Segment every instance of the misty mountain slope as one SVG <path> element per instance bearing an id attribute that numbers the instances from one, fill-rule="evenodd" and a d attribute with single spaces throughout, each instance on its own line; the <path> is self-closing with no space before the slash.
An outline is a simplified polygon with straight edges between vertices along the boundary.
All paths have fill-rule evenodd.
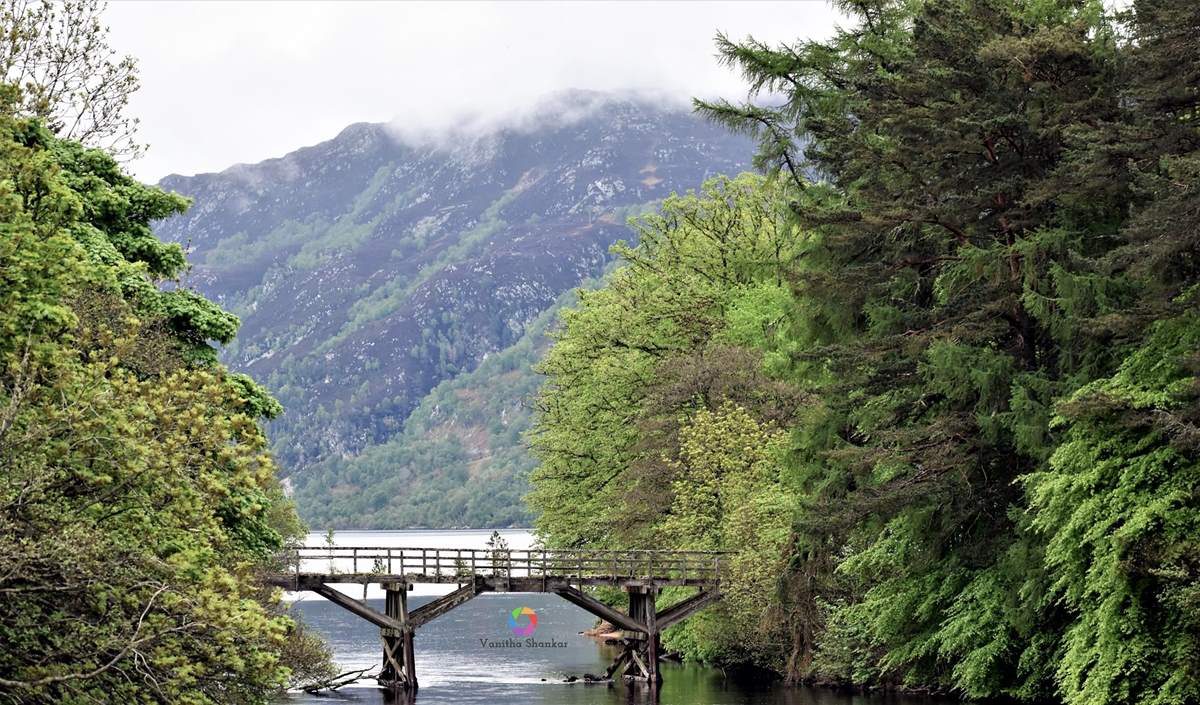
<path id="1" fill-rule="evenodd" d="M 745 140 L 688 114 L 589 93 L 570 93 L 517 126 L 429 142 L 400 139 L 387 125 L 354 124 L 329 141 L 254 165 L 239 165 L 217 174 L 166 177 L 160 185 L 195 199 L 188 214 L 158 224 L 158 236 L 188 244 L 194 266 L 187 283 L 239 314 L 243 322 L 237 343 L 222 353 L 227 363 L 266 382 L 285 405 L 285 415 L 270 428 L 277 454 L 306 515 L 319 514 L 338 525 L 355 526 L 355 516 L 328 516 L 319 487 L 343 495 L 365 490 L 383 471 L 355 478 L 352 459 L 402 433 L 407 417 L 438 384 L 473 370 L 485 359 L 519 342 L 530 324 L 565 292 L 604 269 L 612 242 L 631 237 L 625 219 L 675 191 L 687 190 L 713 174 L 740 172 L 751 149 Z M 462 524 L 458 511 L 446 515 L 394 520 L 400 525 Z M 408 472 L 446 478 L 462 469 L 413 466 Z M 475 512 L 475 517 L 519 516 L 513 511 Z"/>

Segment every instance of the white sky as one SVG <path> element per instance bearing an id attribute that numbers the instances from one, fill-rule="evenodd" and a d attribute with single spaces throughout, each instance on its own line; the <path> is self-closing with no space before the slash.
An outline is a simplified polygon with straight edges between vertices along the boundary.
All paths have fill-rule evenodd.
<path id="1" fill-rule="evenodd" d="M 750 35 L 772 42 L 828 36 L 838 16 L 825 0 L 790 2 L 600 2 L 458 3 L 376 2 L 132 2 L 112 1 L 105 16 L 115 50 L 138 58 L 143 88 L 132 99 L 131 114 L 141 119 L 140 141 L 151 146 L 146 156 L 129 166 L 140 179 L 154 181 L 169 173 L 190 174 L 223 169 L 235 163 L 260 161 L 329 138 L 352 122 L 398 120 L 401 126 L 426 131 L 450 125 L 465 114 L 494 120 L 552 92 L 572 88 L 609 91 L 632 90 L 682 102 L 693 96 L 742 98 L 746 92 L 739 75 L 716 62 L 712 38 L 719 29 L 737 39 Z"/>

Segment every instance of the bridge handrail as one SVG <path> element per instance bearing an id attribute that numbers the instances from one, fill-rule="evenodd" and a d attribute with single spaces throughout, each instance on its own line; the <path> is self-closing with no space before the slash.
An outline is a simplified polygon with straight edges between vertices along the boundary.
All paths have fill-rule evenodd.
<path id="1" fill-rule="evenodd" d="M 660 549 L 470 549 L 426 547 L 352 546 L 304 546 L 287 549 L 278 557 L 291 573 L 307 572 L 429 576 L 441 578 L 475 575 L 604 579 L 645 578 L 666 578 L 690 580 L 715 580 L 723 573 L 725 551 L 676 551 Z M 322 562 L 321 570 L 304 570 L 304 563 Z"/>

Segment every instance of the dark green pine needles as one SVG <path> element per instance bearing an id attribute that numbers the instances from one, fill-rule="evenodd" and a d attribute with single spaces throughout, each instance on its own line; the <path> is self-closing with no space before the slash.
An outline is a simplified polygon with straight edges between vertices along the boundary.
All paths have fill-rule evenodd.
<path id="1" fill-rule="evenodd" d="M 762 103 L 697 102 L 700 111 L 761 141 L 758 165 L 775 176 L 766 184 L 743 178 L 667 204 L 604 290 L 583 296 L 542 367 L 548 378 L 531 443 L 542 462 L 531 498 L 554 544 L 723 548 L 735 552 L 729 595 L 721 607 L 671 635 L 677 647 L 716 662 L 757 662 L 798 680 L 943 689 L 970 695 L 1061 699 L 1071 703 L 1186 703 L 1200 700 L 1200 632 L 1195 618 L 1200 571 L 1200 471 L 1197 464 L 1197 286 L 1200 282 L 1200 44 L 1200 5 L 1145 1 L 1114 17 L 1098 2 L 928 1 L 857 0 L 837 3 L 855 20 L 829 39 L 778 47 L 718 38 L 721 56 L 769 100 Z"/>

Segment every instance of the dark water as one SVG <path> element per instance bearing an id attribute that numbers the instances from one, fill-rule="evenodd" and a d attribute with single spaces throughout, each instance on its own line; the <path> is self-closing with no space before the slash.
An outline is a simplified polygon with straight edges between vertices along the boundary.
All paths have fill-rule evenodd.
<path id="1" fill-rule="evenodd" d="M 655 702 L 646 685 L 562 683 L 564 676 L 603 672 L 615 656 L 616 651 L 578 633 L 593 626 L 593 616 L 552 594 L 490 594 L 479 596 L 422 627 L 416 634 L 415 653 L 419 689 L 415 699 L 417 705 L 519 703 L 582 705 Z M 666 705 L 944 705 L 947 701 L 912 697 L 847 695 L 821 689 L 787 688 L 763 682 L 729 681 L 720 671 L 687 664 L 665 663 L 657 702 Z M 310 625 L 327 637 L 344 669 L 377 665 L 382 657 L 378 629 L 320 598 L 305 598 L 297 605 Z M 565 642 L 566 647 L 487 648 L 480 640 L 522 639 L 513 636 L 507 619 L 513 608 L 530 607 L 539 619 L 534 637 L 541 642 Z M 325 703 L 397 703 L 372 681 L 320 696 L 293 694 L 285 698 L 287 705 Z M 429 602 L 433 595 L 410 596 L 410 608 Z M 382 599 L 367 601 L 382 612 Z"/>

